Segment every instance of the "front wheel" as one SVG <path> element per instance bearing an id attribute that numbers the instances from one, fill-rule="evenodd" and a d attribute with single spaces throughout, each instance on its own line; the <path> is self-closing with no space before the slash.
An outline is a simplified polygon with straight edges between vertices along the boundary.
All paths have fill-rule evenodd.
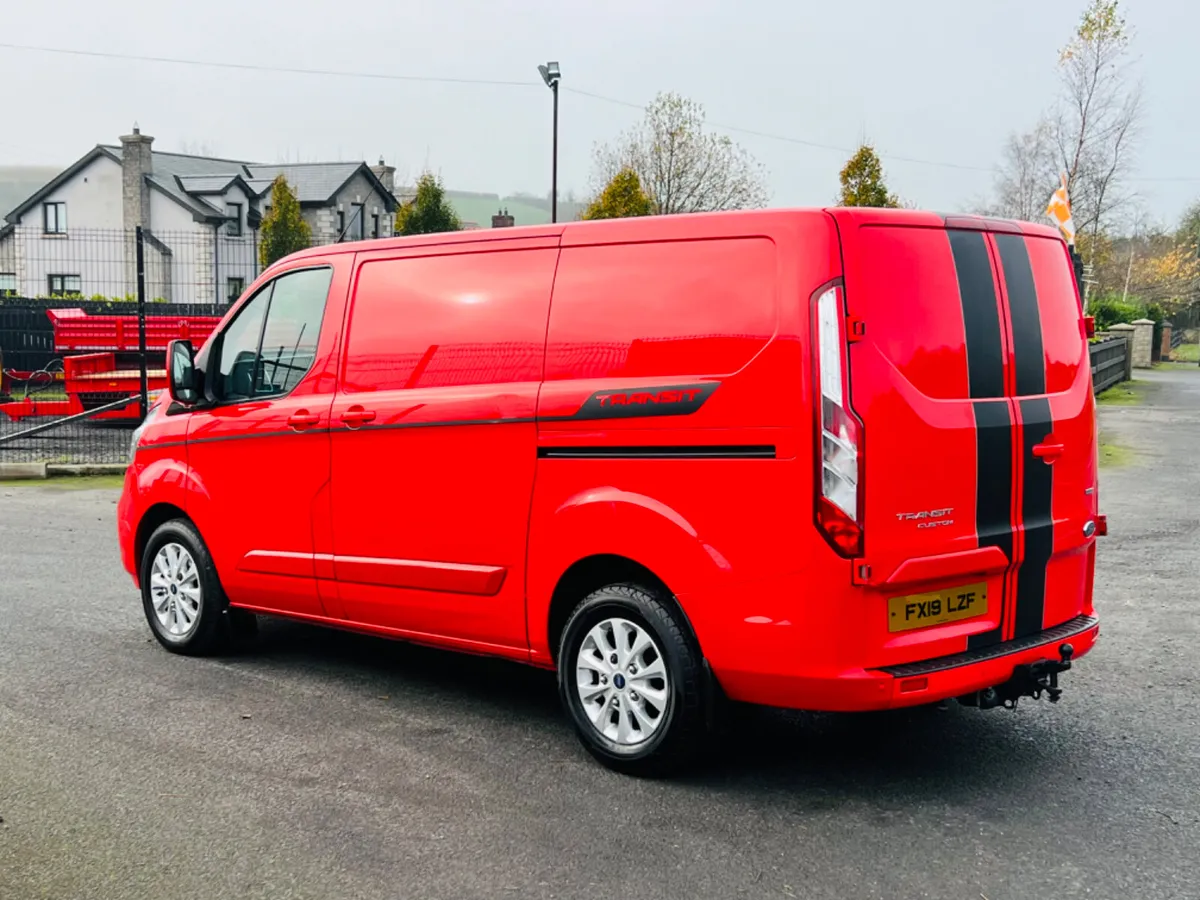
<path id="1" fill-rule="evenodd" d="M 558 677 L 561 696 L 585 748 L 607 767 L 630 774 L 661 776 L 686 764 L 705 738 L 704 683 L 701 656 L 678 614 L 665 598 L 638 585 L 608 585 L 585 598 L 574 610 L 563 632 L 558 659 Z"/>
<path id="2" fill-rule="evenodd" d="M 163 646 L 172 652 L 190 655 L 207 655 L 226 649 L 236 628 L 211 557 L 199 533 L 189 521 L 177 518 L 160 525 L 150 537 L 143 555 L 140 580 L 144 613 L 154 635 Z"/>

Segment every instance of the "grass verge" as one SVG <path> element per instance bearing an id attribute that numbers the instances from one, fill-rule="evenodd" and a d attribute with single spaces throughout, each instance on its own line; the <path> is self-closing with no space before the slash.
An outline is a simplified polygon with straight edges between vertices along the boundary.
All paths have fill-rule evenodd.
<path id="1" fill-rule="evenodd" d="M 1182 344 L 1174 349 L 1172 353 L 1174 361 L 1195 364 L 1200 362 L 1200 343 L 1195 344 Z"/>
<path id="2" fill-rule="evenodd" d="M 11 487 L 20 488 L 38 487 L 47 489 L 66 490 L 120 489 L 124 482 L 124 477 L 116 475 L 102 475 L 100 476 L 68 476 L 43 479 L 33 479 L 11 480 L 0 482 L 0 490 L 6 490 Z"/>
<path id="3" fill-rule="evenodd" d="M 1144 398 L 1144 394 L 1146 386 L 1144 382 L 1133 380 L 1118 384 L 1106 390 L 1097 396 L 1097 403 L 1101 405 L 1132 406 L 1140 404 Z"/>

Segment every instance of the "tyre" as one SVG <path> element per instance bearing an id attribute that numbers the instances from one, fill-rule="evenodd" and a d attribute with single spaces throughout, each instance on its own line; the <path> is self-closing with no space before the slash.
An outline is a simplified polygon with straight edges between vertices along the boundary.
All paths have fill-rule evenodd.
<path id="1" fill-rule="evenodd" d="M 151 535 L 143 555 L 140 580 L 144 613 L 154 635 L 163 647 L 172 652 L 190 655 L 208 655 L 227 649 L 235 632 L 246 632 L 252 627 L 244 614 L 235 610 L 232 616 L 211 557 L 199 533 L 190 522 L 177 518 L 160 525 Z"/>
<path id="2" fill-rule="evenodd" d="M 705 681 L 701 654 L 688 628 L 667 598 L 639 585 L 623 584 L 604 587 L 585 598 L 572 613 L 561 638 L 558 659 L 558 679 L 561 696 L 584 746 L 598 761 L 617 771 L 635 775 L 666 775 L 683 768 L 706 741 Z"/>

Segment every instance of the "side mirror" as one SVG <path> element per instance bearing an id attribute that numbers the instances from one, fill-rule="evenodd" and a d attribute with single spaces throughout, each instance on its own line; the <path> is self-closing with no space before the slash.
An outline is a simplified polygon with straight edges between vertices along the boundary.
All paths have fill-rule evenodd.
<path id="1" fill-rule="evenodd" d="M 167 345 L 168 382 L 169 392 L 172 400 L 186 406 L 196 404 L 199 399 L 199 392 L 196 386 L 196 373 L 193 348 L 188 340 L 172 340 Z"/>

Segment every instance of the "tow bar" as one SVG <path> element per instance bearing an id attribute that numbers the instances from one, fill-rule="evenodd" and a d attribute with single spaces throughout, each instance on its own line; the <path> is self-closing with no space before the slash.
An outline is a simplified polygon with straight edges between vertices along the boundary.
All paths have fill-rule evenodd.
<path id="1" fill-rule="evenodd" d="M 1071 662 L 1074 652 L 1073 644 L 1063 643 L 1059 648 L 1060 660 L 1047 659 L 1016 666 L 1010 680 L 1000 685 L 958 697 L 959 704 L 986 709 L 1002 706 L 1008 709 L 1016 709 L 1019 698 L 1028 696 L 1038 701 L 1044 692 L 1051 703 L 1057 703 L 1064 691 L 1058 685 L 1058 674 L 1071 670 Z"/>

